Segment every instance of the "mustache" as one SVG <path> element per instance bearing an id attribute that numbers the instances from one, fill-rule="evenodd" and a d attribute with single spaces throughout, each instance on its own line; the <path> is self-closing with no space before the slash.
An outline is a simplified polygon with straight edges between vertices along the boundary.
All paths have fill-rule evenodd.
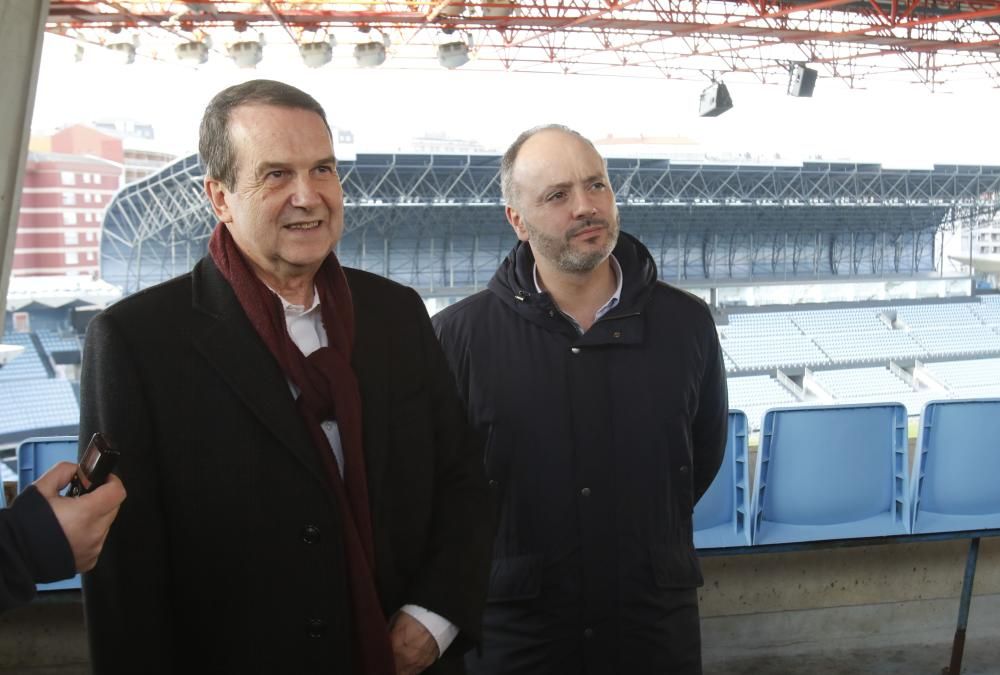
<path id="1" fill-rule="evenodd" d="M 571 227 L 566 233 L 566 239 L 568 240 L 585 230 L 596 226 L 600 226 L 606 229 L 610 229 L 611 225 L 607 219 L 599 218 L 588 218 Z"/>

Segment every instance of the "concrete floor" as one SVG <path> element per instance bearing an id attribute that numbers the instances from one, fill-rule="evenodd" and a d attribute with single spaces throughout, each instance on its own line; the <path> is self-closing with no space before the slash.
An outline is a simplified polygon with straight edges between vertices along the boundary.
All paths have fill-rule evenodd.
<path id="1" fill-rule="evenodd" d="M 956 598 L 706 617 L 703 622 L 704 675 L 940 675 L 949 661 L 957 611 Z M 0 675 L 85 675 L 89 673 L 82 613 L 78 595 L 66 594 L 0 616 Z M 1000 675 L 1000 594 L 974 596 L 962 668 L 963 675 Z"/>

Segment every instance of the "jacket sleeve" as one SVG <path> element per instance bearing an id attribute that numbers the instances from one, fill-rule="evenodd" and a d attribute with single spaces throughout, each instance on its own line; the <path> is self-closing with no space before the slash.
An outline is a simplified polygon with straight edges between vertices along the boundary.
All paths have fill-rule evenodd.
<path id="1" fill-rule="evenodd" d="M 434 433 L 436 442 L 434 516 L 425 558 L 417 582 L 409 589 L 407 600 L 441 615 L 456 625 L 461 632 L 449 652 L 464 652 L 480 639 L 482 612 L 485 606 L 492 542 L 488 502 L 488 490 L 482 462 L 482 450 L 478 439 L 466 422 L 463 408 L 458 398 L 454 382 L 422 302 L 417 298 L 419 315 L 420 347 L 424 356 L 432 408 L 435 412 Z"/>
<path id="2" fill-rule="evenodd" d="M 726 443 L 728 418 L 728 399 L 723 359 L 717 334 L 714 329 L 714 323 L 709 321 L 710 327 L 705 332 L 706 355 L 702 377 L 698 410 L 693 423 L 692 436 L 694 463 L 694 502 L 697 503 L 710 486 L 723 461 Z"/>
<path id="3" fill-rule="evenodd" d="M 31 601 L 35 594 L 35 584 L 39 582 L 50 582 L 71 577 L 75 574 L 73 555 L 68 542 L 48 502 L 34 486 L 29 486 L 13 503 L 10 508 L 0 510 L 0 612 Z"/>
<path id="4" fill-rule="evenodd" d="M 121 326 L 106 312 L 95 317 L 88 328 L 81 375 L 81 411 L 80 434 L 81 452 L 94 431 L 102 431 L 117 445 L 121 454 L 116 470 L 129 494 L 112 526 L 97 566 L 83 578 L 84 604 L 94 674 L 134 673 L 138 663 L 148 673 L 174 673 L 170 647 L 172 643 L 169 556 L 154 457 L 156 428 L 146 403 L 145 387 L 138 364 L 136 345 L 130 345 Z"/>

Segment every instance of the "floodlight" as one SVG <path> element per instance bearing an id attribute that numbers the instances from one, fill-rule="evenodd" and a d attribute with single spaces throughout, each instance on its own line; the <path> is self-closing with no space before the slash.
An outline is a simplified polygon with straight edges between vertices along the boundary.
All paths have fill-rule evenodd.
<path id="1" fill-rule="evenodd" d="M 355 45 L 354 50 L 354 57 L 359 67 L 375 67 L 381 65 L 386 60 L 386 50 L 385 45 L 381 42 L 372 41 Z"/>
<path id="2" fill-rule="evenodd" d="M 713 83 L 701 93 L 699 105 L 699 115 L 705 117 L 713 117 L 718 116 L 729 110 L 733 107 L 732 99 L 724 83 L 723 82 Z"/>
<path id="3" fill-rule="evenodd" d="M 488 0 L 480 3 L 480 8 L 483 16 L 493 18 L 510 16 L 513 12 L 515 7 L 513 0 Z"/>
<path id="4" fill-rule="evenodd" d="M 300 44 L 299 51 L 305 65 L 311 68 L 318 68 L 328 63 L 332 60 L 332 54 L 333 50 L 331 44 L 325 41 L 319 41 L 317 42 L 308 42 Z"/>
<path id="5" fill-rule="evenodd" d="M 230 45 L 228 49 L 229 54 L 238 68 L 254 68 L 262 59 L 262 46 L 260 42 L 256 41 L 242 41 Z"/>
<path id="6" fill-rule="evenodd" d="M 124 65 L 126 65 L 134 63 L 136 51 L 135 50 L 135 45 L 130 42 L 118 42 L 114 43 L 106 44 L 106 48 L 116 54 L 119 61 Z"/>
<path id="7" fill-rule="evenodd" d="M 463 65 L 469 61 L 469 46 L 464 41 L 455 41 L 439 45 L 437 49 L 439 62 L 444 67 L 450 69 L 454 69 Z"/>
<path id="8" fill-rule="evenodd" d="M 804 64 L 792 64 L 789 68 L 789 81 L 787 91 L 789 95 L 797 97 L 811 97 L 814 90 L 818 74 L 816 70 L 809 68 Z"/>
<path id="9" fill-rule="evenodd" d="M 184 61 L 189 61 L 198 64 L 203 64 L 207 62 L 208 58 L 208 47 L 204 42 L 198 41 L 188 41 L 178 44 L 174 50 L 178 59 Z"/>

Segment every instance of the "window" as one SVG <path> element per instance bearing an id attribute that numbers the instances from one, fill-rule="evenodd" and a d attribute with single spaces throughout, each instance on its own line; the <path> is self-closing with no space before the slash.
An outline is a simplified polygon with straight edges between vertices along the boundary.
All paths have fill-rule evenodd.
<path id="1" fill-rule="evenodd" d="M 62 195 L 62 201 L 63 205 L 72 205 L 76 204 L 76 193 L 64 192 Z"/>
<path id="2" fill-rule="evenodd" d="M 93 222 L 93 213 L 88 211 L 84 214 L 84 218 L 85 222 Z"/>
<path id="3" fill-rule="evenodd" d="M 88 192 L 89 193 L 84 193 L 84 202 L 88 203 L 92 202 L 92 194 Z"/>
<path id="4" fill-rule="evenodd" d="M 65 211 L 63 214 L 63 221 L 65 225 L 73 225 L 77 224 L 77 212 Z"/>
<path id="5" fill-rule="evenodd" d="M 87 231 L 85 237 L 86 241 L 91 242 L 93 242 L 95 238 L 94 232 L 90 231 Z"/>
<path id="6" fill-rule="evenodd" d="M 86 257 L 87 261 L 94 261 L 95 257 L 95 255 L 93 251 L 89 251 L 91 252 L 87 252 Z"/>
<path id="7" fill-rule="evenodd" d="M 83 181 L 86 185 L 87 184 L 91 183 L 91 180 L 92 174 L 88 173 L 83 173 L 85 174 L 82 174 Z"/>
<path id="8" fill-rule="evenodd" d="M 77 265 L 79 262 L 79 256 L 77 252 L 73 251 L 69 251 L 65 253 L 65 264 L 70 265 Z"/>
<path id="9" fill-rule="evenodd" d="M 94 183 L 99 185 L 101 182 L 101 176 L 102 175 L 94 173 L 96 174 L 92 174 L 93 180 Z"/>
<path id="10" fill-rule="evenodd" d="M 76 185 L 76 180 L 75 173 L 68 171 L 60 171 L 61 178 L 61 182 L 65 185 Z"/>
<path id="11" fill-rule="evenodd" d="M 74 245 L 79 243 L 79 236 L 77 231 L 71 231 L 64 233 L 64 243 L 68 245 Z"/>

